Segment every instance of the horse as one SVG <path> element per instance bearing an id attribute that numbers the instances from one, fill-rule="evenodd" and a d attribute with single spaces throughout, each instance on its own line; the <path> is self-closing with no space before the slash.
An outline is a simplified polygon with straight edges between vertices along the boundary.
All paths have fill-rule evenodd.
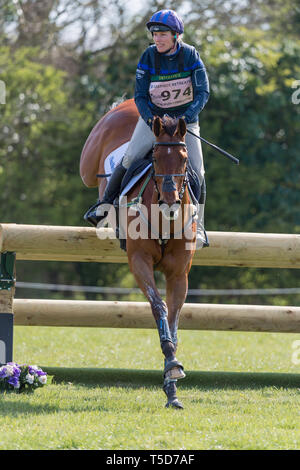
<path id="1" fill-rule="evenodd" d="M 186 125 L 183 119 L 174 120 L 169 118 L 154 117 L 153 130 L 155 141 L 152 157 L 151 167 L 127 194 L 127 200 L 136 201 L 139 197 L 148 215 L 146 230 L 148 236 L 139 238 L 133 237 L 128 229 L 126 236 L 126 245 L 129 267 L 139 287 L 149 302 L 157 327 L 161 348 L 164 358 L 163 389 L 167 397 L 166 407 L 182 409 L 183 405 L 177 398 L 176 381 L 185 377 L 184 367 L 176 358 L 178 342 L 177 334 L 180 312 L 186 298 L 188 285 L 188 277 L 195 249 L 196 232 L 195 211 L 187 183 L 187 174 L 188 156 L 185 143 Z M 85 184 L 94 186 L 96 182 L 96 173 L 104 171 L 104 160 L 111 149 L 116 148 L 129 140 L 138 118 L 138 113 L 132 100 L 128 100 L 110 110 L 98 123 L 92 131 L 83 149 L 80 168 L 81 176 Z M 166 301 L 163 300 L 156 286 L 154 275 L 156 269 L 164 274 L 166 282 Z M 159 208 L 163 208 L 159 213 L 158 224 L 153 231 L 151 215 Z M 135 217 L 132 213 L 132 206 L 127 205 L 127 230 Z M 168 235 L 166 239 L 162 229 L 165 217 L 170 222 Z M 103 178 L 98 184 L 100 200 L 105 188 Z M 178 225 L 183 228 L 176 231 Z"/>

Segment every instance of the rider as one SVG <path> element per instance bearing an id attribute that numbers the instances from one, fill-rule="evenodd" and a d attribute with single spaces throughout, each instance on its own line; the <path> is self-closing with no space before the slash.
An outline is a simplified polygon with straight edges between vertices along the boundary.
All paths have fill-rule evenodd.
<path id="1" fill-rule="evenodd" d="M 183 21 L 174 10 L 162 10 L 155 13 L 146 25 L 152 36 L 155 44 L 148 47 L 142 55 L 137 67 L 136 73 L 135 102 L 140 115 L 139 119 L 121 163 L 117 165 L 106 188 L 102 201 L 92 206 L 85 215 L 85 219 L 95 226 L 108 215 L 105 210 L 101 211 L 101 204 L 112 204 L 119 193 L 121 182 L 126 171 L 133 161 L 144 157 L 152 147 L 155 141 L 155 137 L 152 131 L 153 116 L 162 116 L 166 114 L 175 118 L 184 118 L 187 125 L 187 129 L 199 136 L 200 130 L 198 122 L 198 115 L 204 107 L 209 97 L 209 85 L 205 67 L 198 53 L 194 47 L 182 42 L 180 36 L 184 31 Z M 201 141 L 187 132 L 186 141 L 190 164 L 202 183 L 204 179 L 204 170 Z M 197 246 L 202 246 L 203 238 L 203 204 L 202 206 L 202 215 L 198 217 L 197 230 Z"/>

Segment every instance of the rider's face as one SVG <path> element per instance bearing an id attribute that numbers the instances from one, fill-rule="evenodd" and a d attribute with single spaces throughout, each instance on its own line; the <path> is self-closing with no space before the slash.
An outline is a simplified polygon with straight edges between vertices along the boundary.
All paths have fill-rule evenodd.
<path id="1" fill-rule="evenodd" d="M 161 31 L 157 32 L 153 32 L 153 39 L 157 48 L 158 52 L 163 53 L 165 52 L 174 46 L 174 37 L 171 31 Z"/>

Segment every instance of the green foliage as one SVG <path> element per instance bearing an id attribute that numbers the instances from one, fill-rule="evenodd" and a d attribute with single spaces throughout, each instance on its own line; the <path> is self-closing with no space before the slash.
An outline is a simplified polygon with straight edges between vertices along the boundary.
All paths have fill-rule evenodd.
<path id="1" fill-rule="evenodd" d="M 1 117 L 1 141 L 0 154 L 1 168 L 0 183 L 2 188 L 1 195 L 1 208 L 6 210 L 1 217 L 3 221 L 11 222 L 16 221 L 31 223 L 41 216 L 43 221 L 40 204 L 54 189 L 55 182 L 53 170 L 53 160 L 57 158 L 58 148 L 51 152 L 51 142 L 49 129 L 53 124 L 53 120 L 63 113 L 66 106 L 67 97 L 63 89 L 64 74 L 53 67 L 41 64 L 37 60 L 38 50 L 29 48 L 18 49 L 12 54 L 10 48 L 1 48 L 1 78 L 6 84 L 6 104 L 2 107 L 3 113 Z M 47 141 L 47 152 L 44 154 Z M 37 57 L 33 61 L 31 57 Z"/>
<path id="2" fill-rule="evenodd" d="M 280 43 L 267 39 L 266 33 L 259 31 L 247 31 L 243 28 L 230 31 L 230 38 L 220 37 L 217 32 L 212 32 L 210 39 L 203 50 L 203 56 L 208 68 L 212 91 L 211 99 L 201 116 L 202 133 L 226 149 L 239 156 L 241 163 L 240 167 L 232 167 L 210 150 L 205 148 L 208 186 L 208 218 L 211 229 L 245 231 L 286 232 L 291 233 L 299 230 L 300 222 L 296 199 L 300 186 L 296 173 L 298 150 L 300 146 L 300 110 L 291 101 L 292 92 L 291 83 L 300 74 L 299 43 L 284 42 Z M 209 212 L 212 203 L 213 218 Z M 218 203 L 222 199 L 222 206 Z"/>
<path id="3" fill-rule="evenodd" d="M 299 164 L 300 132 L 300 107 L 292 103 L 292 81 L 300 76 L 299 41 L 283 40 L 278 42 L 263 31 L 250 31 L 239 27 L 222 36 L 216 31 L 211 32 L 207 42 L 202 44 L 202 56 L 208 68 L 212 92 L 210 100 L 200 117 L 202 135 L 240 158 L 240 167 L 232 165 L 207 147 L 204 148 L 206 167 L 207 191 L 206 226 L 208 230 L 297 233 L 300 227 L 299 204 L 299 194 L 300 186 L 297 171 Z M 211 285 L 211 281 L 220 288 L 224 287 L 224 279 L 227 279 L 226 287 L 275 287 L 297 285 L 295 271 L 256 270 L 210 269 L 203 274 L 204 269 L 194 267 L 191 274 L 192 283 L 197 287 Z M 259 302 L 275 303 L 279 299 L 259 297 Z M 294 297 L 284 297 L 281 301 L 288 304 L 296 301 Z M 245 298 L 239 300 L 244 303 Z"/>

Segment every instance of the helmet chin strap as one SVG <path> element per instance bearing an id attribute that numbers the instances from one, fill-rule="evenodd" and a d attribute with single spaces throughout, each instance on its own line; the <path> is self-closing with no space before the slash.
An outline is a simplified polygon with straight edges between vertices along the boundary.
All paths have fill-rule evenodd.
<path id="1" fill-rule="evenodd" d="M 174 38 L 174 43 L 172 47 L 166 52 L 164 53 L 168 53 L 174 48 L 176 48 L 178 40 L 177 42 L 177 33 L 175 33 Z"/>

